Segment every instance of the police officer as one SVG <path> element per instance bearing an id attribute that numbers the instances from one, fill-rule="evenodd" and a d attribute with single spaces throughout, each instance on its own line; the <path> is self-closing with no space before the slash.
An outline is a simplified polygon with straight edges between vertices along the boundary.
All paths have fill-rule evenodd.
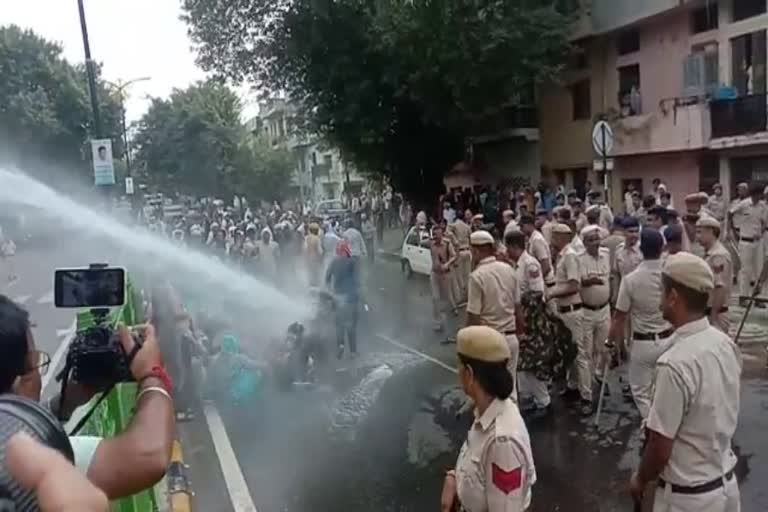
<path id="1" fill-rule="evenodd" d="M 640 228 L 638 220 L 632 217 L 628 217 L 624 219 L 624 232 L 625 240 L 617 246 L 615 257 L 615 267 L 613 271 L 618 278 L 619 282 L 631 272 L 637 268 L 642 261 L 643 257 L 639 247 L 639 234 Z"/>
<path id="2" fill-rule="evenodd" d="M 718 183 L 713 186 L 713 194 L 709 196 L 706 207 L 710 215 L 716 218 L 721 223 L 725 221 L 726 213 L 728 208 L 724 197 L 723 196 L 723 188 L 721 184 Z"/>
<path id="3" fill-rule="evenodd" d="M 638 267 L 623 279 L 620 285 L 614 316 L 610 329 L 609 340 L 618 344 L 624 337 L 627 318 L 631 319 L 631 348 L 629 368 L 629 382 L 632 396 L 641 415 L 645 419 L 648 415 L 652 396 L 653 374 L 657 359 L 668 349 L 673 331 L 669 323 L 663 318 L 659 307 L 662 293 L 661 279 L 662 265 L 660 258 L 664 242 L 660 233 L 653 228 L 644 228 L 641 237 L 640 249 L 644 258 Z"/>
<path id="4" fill-rule="evenodd" d="M 586 250 L 578 257 L 581 282 L 580 294 L 584 310 L 583 315 L 584 347 L 590 362 L 590 374 L 602 381 L 602 371 L 605 366 L 607 351 L 605 345 L 610 325 L 610 250 L 600 246 L 600 226 L 592 225 L 584 228 L 580 233 Z"/>
<path id="5" fill-rule="evenodd" d="M 709 296 L 714 287 L 714 277 L 710 268 L 701 258 L 685 252 L 669 257 L 663 271 L 662 311 L 664 316 L 676 329 L 670 348 L 659 358 L 655 373 L 653 399 L 646 425 L 647 441 L 640 466 L 630 479 L 630 490 L 636 502 L 641 502 L 647 483 L 656 481 L 653 511 L 706 512 L 735 512 L 741 509 L 738 485 L 734 472 L 737 460 L 732 448 L 732 439 L 737 426 L 739 407 L 741 357 L 737 347 L 728 336 L 710 325 L 705 314 Z"/>
<path id="6" fill-rule="evenodd" d="M 714 278 L 714 288 L 710 296 L 708 307 L 708 316 L 711 324 L 725 333 L 729 335 L 730 323 L 728 312 L 728 304 L 730 299 L 733 280 L 733 267 L 730 253 L 719 240 L 721 228 L 720 222 L 711 217 L 702 217 L 697 223 L 697 239 L 705 251 L 705 260 L 712 270 Z"/>
<path id="7" fill-rule="evenodd" d="M 520 220 L 520 228 L 527 238 L 527 252 L 532 256 L 540 263 L 542 270 L 542 274 L 547 288 L 554 286 L 555 282 L 554 274 L 552 264 L 552 258 L 549 244 L 542 233 L 536 228 L 534 218 L 530 216 L 523 216 Z"/>
<path id="8" fill-rule="evenodd" d="M 763 191 L 761 186 L 755 185 L 750 190 L 750 198 L 741 200 L 729 209 L 729 225 L 732 230 L 739 233 L 738 244 L 738 249 L 741 260 L 741 268 L 739 274 L 739 301 L 742 306 L 746 305 L 746 301 L 752 294 L 752 290 L 761 269 L 760 254 L 763 233 L 766 227 L 766 205 L 760 201 Z M 740 219 L 738 227 L 736 224 L 736 219 Z"/>
<path id="9" fill-rule="evenodd" d="M 520 289 L 520 296 L 524 297 L 528 293 L 538 293 L 543 298 L 545 291 L 545 285 L 540 262 L 526 251 L 526 242 L 525 235 L 519 231 L 514 231 L 506 235 L 505 240 L 508 259 L 516 270 Z M 538 379 L 533 372 L 525 371 L 520 371 L 518 375 L 521 398 L 530 396 L 538 413 L 544 413 L 549 412 L 549 407 L 552 402 L 548 388 L 548 382 Z"/>
<path id="10" fill-rule="evenodd" d="M 469 277 L 467 312 L 467 325 L 485 325 L 493 328 L 504 335 L 509 346 L 510 355 L 508 368 L 511 375 L 516 378 L 519 349 L 516 320 L 523 321 L 520 311 L 520 291 L 516 271 L 508 264 L 497 260 L 495 241 L 490 233 L 483 230 L 473 232 L 470 238 L 473 261 L 477 262 L 475 268 Z"/>
<path id="11" fill-rule="evenodd" d="M 457 305 L 466 302 L 468 281 L 472 268 L 472 263 L 470 245 L 471 228 L 459 215 L 455 221 L 447 227 L 452 233 L 456 243 L 457 252 L 455 278 L 458 290 Z"/>
<path id="12" fill-rule="evenodd" d="M 590 191 L 588 195 L 591 205 L 599 205 L 600 211 L 599 225 L 608 231 L 613 222 L 614 216 L 610 207 L 605 204 L 602 192 L 598 191 Z"/>
<path id="13" fill-rule="evenodd" d="M 589 415 L 593 413 L 592 398 L 592 381 L 590 371 L 590 359 L 584 343 L 583 324 L 583 306 L 580 295 L 580 275 L 578 255 L 571 245 L 574 234 L 569 226 L 560 223 L 553 226 L 553 247 L 557 252 L 555 277 L 556 285 L 549 290 L 548 300 L 554 299 L 557 312 L 570 331 L 578 350 L 576 359 L 568 374 L 567 388 L 563 393 L 564 398 L 570 400 L 581 398 L 581 415 Z"/>
<path id="14" fill-rule="evenodd" d="M 506 370 L 510 359 L 509 347 L 503 336 L 495 330 L 485 326 L 471 326 L 460 330 L 457 335 L 457 353 L 459 361 L 459 380 L 464 391 L 473 402 L 475 418 L 459 454 L 455 469 L 448 471 L 445 477 L 441 500 L 441 512 L 451 512 L 458 509 L 468 512 L 524 512 L 530 505 L 536 474 L 528 431 L 516 404 L 510 399 L 514 388 L 514 380 Z"/>

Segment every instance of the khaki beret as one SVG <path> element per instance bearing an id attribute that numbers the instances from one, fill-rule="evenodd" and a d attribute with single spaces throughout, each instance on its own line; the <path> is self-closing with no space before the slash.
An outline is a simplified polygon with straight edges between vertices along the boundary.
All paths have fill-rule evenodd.
<path id="1" fill-rule="evenodd" d="M 687 203 L 694 203 L 701 202 L 705 200 L 705 198 L 701 193 L 697 192 L 697 193 L 688 194 L 685 198 L 684 201 Z M 706 198 L 708 201 L 708 196 Z"/>
<path id="2" fill-rule="evenodd" d="M 491 245 L 495 243 L 493 236 L 487 231 L 483 230 L 479 230 L 474 232 L 470 236 L 470 244 L 473 245 L 478 246 L 491 244 Z"/>
<path id="3" fill-rule="evenodd" d="M 477 214 L 472 217 L 473 222 L 477 220 L 482 221 L 484 218 L 483 214 Z"/>
<path id="4" fill-rule="evenodd" d="M 719 221 L 713 217 L 708 215 L 703 215 L 697 220 L 696 225 L 698 227 L 704 227 L 721 229 L 721 225 Z"/>
<path id="5" fill-rule="evenodd" d="M 555 234 L 572 234 L 572 230 L 571 229 L 567 224 L 561 223 L 555 223 L 552 228 L 552 233 Z"/>
<path id="6" fill-rule="evenodd" d="M 487 326 L 470 326 L 459 330 L 457 334 L 457 352 L 464 356 L 475 360 L 492 363 L 499 363 L 507 361 L 511 356 L 510 349 L 505 337 L 499 332 Z"/>
<path id="7" fill-rule="evenodd" d="M 515 213 L 513 210 L 509 209 L 505 210 L 502 213 L 503 216 L 507 216 L 514 217 Z"/>
<path id="8" fill-rule="evenodd" d="M 595 211 L 599 212 L 600 210 L 600 205 L 595 204 L 593 205 L 592 205 L 585 210 L 585 213 L 589 213 Z"/>
<path id="9" fill-rule="evenodd" d="M 714 275 L 708 264 L 701 258 L 691 253 L 685 252 L 681 252 L 668 256 L 662 272 L 676 282 L 699 292 L 707 293 L 714 289 Z"/>
<path id="10" fill-rule="evenodd" d="M 737 185 L 737 188 L 741 188 L 748 189 L 749 187 L 748 183 L 744 182 L 742 182 Z"/>

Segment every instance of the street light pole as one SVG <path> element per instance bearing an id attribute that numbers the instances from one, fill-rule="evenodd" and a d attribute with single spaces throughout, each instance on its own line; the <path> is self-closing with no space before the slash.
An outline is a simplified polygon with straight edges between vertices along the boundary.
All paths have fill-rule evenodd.
<path id="1" fill-rule="evenodd" d="M 96 85 L 94 63 L 91 54 L 87 26 L 85 16 L 83 0 L 78 0 L 78 5 L 80 22 L 84 48 L 85 56 L 86 69 L 88 80 L 90 94 L 91 104 L 93 111 L 94 123 L 92 137 L 97 138 L 102 136 L 101 123 Z"/>
<path id="2" fill-rule="evenodd" d="M 119 81 L 115 83 L 105 80 L 105 83 L 115 88 L 120 98 L 122 129 L 123 132 L 124 148 L 126 160 L 126 169 L 128 177 L 132 175 L 129 140 L 127 129 L 126 114 L 124 90 L 129 86 L 138 82 L 151 80 L 151 77 L 140 77 L 125 82 Z"/>

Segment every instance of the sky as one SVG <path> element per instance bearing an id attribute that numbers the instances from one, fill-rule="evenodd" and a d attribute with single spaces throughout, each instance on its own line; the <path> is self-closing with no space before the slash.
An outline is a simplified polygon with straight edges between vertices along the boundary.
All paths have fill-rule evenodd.
<path id="1" fill-rule="evenodd" d="M 174 88 L 183 88 L 206 77 L 205 72 L 195 65 L 195 55 L 186 31 L 186 24 L 178 18 L 181 13 L 180 0 L 84 0 L 92 56 L 94 60 L 103 64 L 103 76 L 108 81 L 123 82 L 142 77 L 151 77 L 147 80 L 128 86 L 126 108 L 128 121 L 137 121 L 149 106 L 148 97 L 167 97 Z M 43 37 L 61 44 L 65 58 L 72 63 L 84 61 L 84 52 L 78 14 L 77 0 L 0 0 L 0 25 L 14 24 L 31 29 Z M 243 89 L 238 91 L 246 107 L 245 118 L 256 113 L 257 107 L 250 101 Z"/>

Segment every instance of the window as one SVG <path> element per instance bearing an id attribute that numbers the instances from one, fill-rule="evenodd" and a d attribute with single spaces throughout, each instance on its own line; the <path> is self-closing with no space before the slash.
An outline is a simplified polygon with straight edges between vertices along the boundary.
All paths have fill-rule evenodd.
<path id="1" fill-rule="evenodd" d="M 710 3 L 708 2 L 705 6 L 691 10 L 691 33 L 695 34 L 717 29 L 718 27 L 718 5 L 716 2 Z"/>
<path id="2" fill-rule="evenodd" d="M 419 235 L 419 231 L 417 229 L 413 229 L 407 238 L 406 243 L 413 246 L 418 246 L 420 241 Z"/>
<path id="3" fill-rule="evenodd" d="M 699 158 L 699 190 L 710 192 L 715 184 L 719 182 L 719 156 L 713 153 L 704 153 Z"/>
<path id="4" fill-rule="evenodd" d="M 733 0 L 732 10 L 734 22 L 766 13 L 766 0 Z"/>
<path id="5" fill-rule="evenodd" d="M 718 47 L 717 43 L 709 43 L 711 44 L 694 46 L 691 53 L 684 62 L 683 73 L 684 80 L 683 93 L 684 96 L 699 96 L 707 94 L 711 94 L 718 88 L 719 84 Z"/>
<path id="6" fill-rule="evenodd" d="M 762 30 L 744 35 L 731 40 L 732 50 L 732 73 L 733 81 L 732 85 L 737 91 L 740 96 L 756 94 L 764 94 L 766 90 L 766 31 Z"/>
<path id="7" fill-rule="evenodd" d="M 324 164 L 330 168 L 330 166 L 331 168 L 333 163 L 333 159 L 332 155 L 325 155 L 324 158 Z"/>
<path id="8" fill-rule="evenodd" d="M 591 95 L 590 80 L 584 80 L 571 85 L 570 87 L 573 109 L 573 120 L 587 120 L 591 118 Z"/>
<path id="9" fill-rule="evenodd" d="M 619 77 L 619 103 L 622 116 L 630 116 L 642 114 L 642 108 L 640 92 L 640 68 L 638 64 L 625 66 L 618 69 Z"/>
<path id="10" fill-rule="evenodd" d="M 635 29 L 630 29 L 619 34 L 617 41 L 617 50 L 619 55 L 625 55 L 639 51 L 640 47 L 640 40 L 639 31 Z"/>

